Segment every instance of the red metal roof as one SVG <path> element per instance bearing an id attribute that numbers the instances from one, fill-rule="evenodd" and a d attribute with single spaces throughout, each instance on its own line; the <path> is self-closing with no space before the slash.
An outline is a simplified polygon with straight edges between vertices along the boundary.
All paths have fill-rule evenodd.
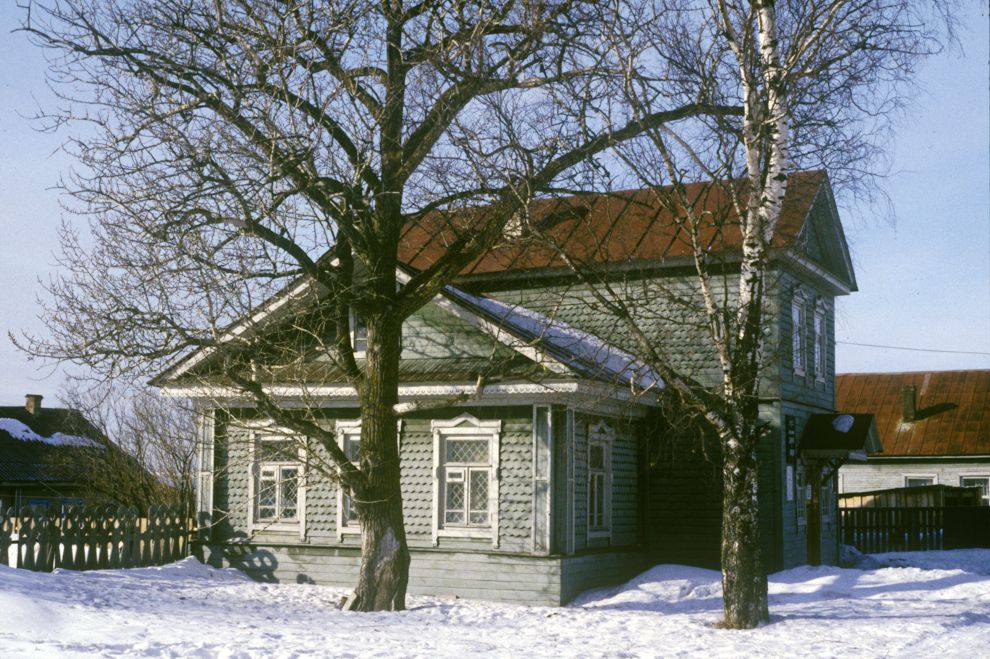
<path id="1" fill-rule="evenodd" d="M 688 235 L 679 226 L 670 204 L 660 202 L 670 191 L 634 190 L 610 194 L 592 194 L 534 201 L 529 208 L 530 223 L 551 225 L 548 231 L 571 257 L 585 262 L 610 263 L 633 261 L 658 261 L 668 258 L 693 255 Z M 399 260 L 417 269 L 425 268 L 442 254 L 459 235 L 477 225 L 486 209 L 479 208 L 453 213 L 434 213 L 407 225 L 400 246 Z M 686 195 L 695 213 L 704 219 L 700 242 L 715 253 L 737 249 L 740 245 L 739 219 L 732 204 L 728 204 L 723 183 L 706 182 L 686 185 Z M 461 274 L 479 274 L 564 266 L 555 251 L 534 241 L 517 239 L 503 241 L 466 268 Z M 776 248 L 792 245 L 802 228 L 816 196 L 826 179 L 825 171 L 810 171 L 791 174 L 773 244 Z"/>
<path id="2" fill-rule="evenodd" d="M 923 372 L 841 374 L 836 377 L 836 408 L 844 412 L 874 413 L 884 456 L 915 456 L 990 455 L 990 370 Z M 903 390 L 906 385 L 916 386 L 916 419 L 910 423 L 903 420 Z"/>

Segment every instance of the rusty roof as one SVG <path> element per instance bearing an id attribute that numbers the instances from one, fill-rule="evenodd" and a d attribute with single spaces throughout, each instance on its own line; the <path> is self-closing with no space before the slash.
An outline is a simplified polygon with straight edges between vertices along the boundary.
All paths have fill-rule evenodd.
<path id="1" fill-rule="evenodd" d="M 672 202 L 671 188 L 656 191 L 648 189 L 602 194 L 589 194 L 534 200 L 528 208 L 529 224 L 543 229 L 571 258 L 590 263 L 651 262 L 694 255 L 690 240 L 677 218 L 684 216 L 684 206 Z M 484 220 L 485 208 L 474 208 L 451 213 L 434 213 L 407 224 L 398 252 L 400 261 L 417 269 L 423 269 L 439 258 L 458 237 Z M 726 192 L 727 182 L 708 182 L 686 184 L 685 195 L 695 215 L 700 218 L 700 242 L 711 253 L 724 253 L 739 249 L 741 241 L 739 217 Z M 481 275 L 506 271 L 564 267 L 564 263 L 553 249 L 537 241 L 507 238 L 466 268 L 461 275 Z M 794 244 L 827 177 L 823 170 L 796 172 L 791 175 L 773 242 L 773 247 L 786 247 Z"/>
<path id="2" fill-rule="evenodd" d="M 836 376 L 836 408 L 845 412 L 874 413 L 883 451 L 878 457 L 917 456 L 990 455 L 990 370 L 963 370 L 895 373 L 865 373 L 841 374 Z M 908 385 L 916 387 L 915 421 L 903 421 L 903 390 Z"/>

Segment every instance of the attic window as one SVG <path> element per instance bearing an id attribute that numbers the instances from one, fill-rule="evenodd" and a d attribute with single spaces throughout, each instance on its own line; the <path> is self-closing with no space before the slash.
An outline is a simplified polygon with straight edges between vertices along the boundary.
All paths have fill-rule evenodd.
<path id="1" fill-rule="evenodd" d="M 350 336 L 353 353 L 356 358 L 364 357 L 367 351 L 368 343 L 368 337 L 366 321 L 361 314 L 351 309 L 349 315 Z"/>

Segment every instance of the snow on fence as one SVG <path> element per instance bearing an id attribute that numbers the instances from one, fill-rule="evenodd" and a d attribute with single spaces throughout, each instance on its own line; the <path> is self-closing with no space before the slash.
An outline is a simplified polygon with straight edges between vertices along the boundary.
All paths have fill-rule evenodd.
<path id="1" fill-rule="evenodd" d="M 949 549 L 972 547 L 990 547 L 990 507 L 982 506 L 963 507 L 900 507 L 840 508 L 842 543 L 855 547 L 865 553 L 877 553 L 893 551 L 915 551 Z"/>
<path id="2" fill-rule="evenodd" d="M 189 538 L 192 522 L 180 506 L 150 506 L 147 517 L 139 517 L 137 509 L 113 506 L 69 507 L 61 511 L 54 509 L 45 510 L 22 507 L 19 512 L 0 510 L 0 564 L 37 571 L 51 571 L 56 568 L 84 570 L 136 567 L 167 564 L 189 555 Z"/>

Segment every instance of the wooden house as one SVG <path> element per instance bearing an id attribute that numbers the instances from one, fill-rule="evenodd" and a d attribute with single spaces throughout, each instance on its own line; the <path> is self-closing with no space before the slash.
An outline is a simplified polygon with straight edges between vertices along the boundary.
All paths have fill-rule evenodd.
<path id="1" fill-rule="evenodd" d="M 657 408 L 663 404 L 663 381 L 632 355 L 632 342 L 615 321 L 598 308 L 586 285 L 545 249 L 518 231 L 468 268 L 434 300 L 406 321 L 402 338 L 399 401 L 443 400 L 459 393 L 481 395 L 459 405 L 409 414 L 401 419 L 399 437 L 406 530 L 412 554 L 409 592 L 557 605 L 588 588 L 617 582 L 654 563 L 672 561 L 718 567 L 721 503 L 718 457 L 695 431 L 670 425 Z M 869 424 L 846 427 L 834 407 L 834 298 L 857 288 L 846 244 L 825 173 L 811 172 L 793 176 L 775 241 L 769 292 L 769 358 L 763 384 L 762 412 L 770 430 L 761 451 L 760 500 L 764 559 L 769 571 L 818 560 L 837 561 L 837 519 L 831 467 L 863 447 Z M 360 524 L 350 511 L 346 492 L 308 464 L 320 458 L 320 446 L 284 447 L 284 438 L 244 398 L 232 393 L 222 412 L 213 410 L 215 394 L 208 395 L 210 354 L 200 351 L 184 358 L 156 380 L 171 394 L 195 397 L 204 410 L 198 488 L 199 518 L 209 526 L 203 549 L 211 561 L 242 567 L 259 578 L 353 586 L 359 559 Z M 716 386 L 717 366 L 696 306 L 670 303 L 670 290 L 696 302 L 697 290 L 684 237 L 647 192 L 635 191 L 608 196 L 590 195 L 534 203 L 530 221 L 554 222 L 565 248 L 598 265 L 610 282 L 626 291 L 640 322 L 683 369 Z M 292 382 L 267 382 L 288 406 L 316 410 L 317 421 L 333 428 L 344 451 L 359 451 L 360 419 L 355 391 L 330 367 L 313 364 Z M 409 226 L 403 245 L 404 274 L 425 266 L 446 241 L 444 224 L 433 218 Z M 728 271 L 737 268 L 738 233 L 730 229 L 708 236 Z M 724 211 L 725 205 L 702 185 L 690 188 L 700 209 Z M 819 415 L 848 442 L 805 429 L 812 415 Z"/>
<path id="2" fill-rule="evenodd" d="M 981 488 L 983 505 L 990 505 L 990 370 L 963 370 L 893 373 L 860 373 L 842 374 L 837 377 L 837 402 L 842 408 L 854 411 L 869 410 L 875 415 L 882 450 L 870 452 L 866 463 L 845 465 L 840 472 L 840 491 L 850 493 L 893 488 L 939 485 Z"/>
<path id="3" fill-rule="evenodd" d="M 95 440 L 102 435 L 75 409 L 42 407 L 42 395 L 28 394 L 24 406 L 0 406 L 0 510 L 25 506 L 45 507 L 84 503 L 84 484 L 88 475 L 80 467 L 90 460 L 79 460 L 82 453 L 100 450 L 101 445 Z"/>

